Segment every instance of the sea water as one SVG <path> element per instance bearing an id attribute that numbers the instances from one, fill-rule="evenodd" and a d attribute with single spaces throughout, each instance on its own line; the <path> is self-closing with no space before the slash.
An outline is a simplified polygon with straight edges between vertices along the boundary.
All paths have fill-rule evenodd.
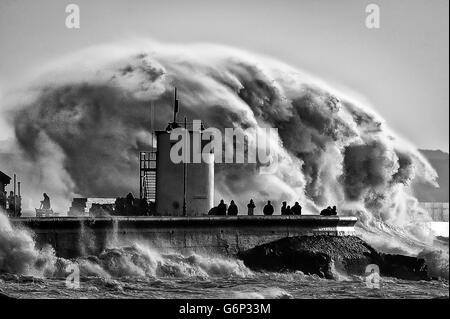
<path id="1" fill-rule="evenodd" d="M 379 298 L 449 298 L 449 292 L 448 281 L 441 280 L 435 281 L 409 281 L 390 278 L 381 278 L 380 288 L 369 288 L 363 279 L 353 279 L 342 281 L 321 279 L 315 276 L 307 276 L 300 273 L 283 274 L 279 273 L 253 273 L 252 276 L 244 277 L 235 276 L 197 277 L 168 277 L 164 278 L 152 277 L 127 277 L 107 279 L 95 276 L 82 278 L 78 289 L 68 288 L 64 278 L 50 278 L 12 277 L 0 279 L 0 288 L 2 293 L 18 298 L 165 298 L 169 299 L 184 298 L 190 299 L 201 298 L 248 298 L 252 299 L 275 298 Z"/>
<path id="2" fill-rule="evenodd" d="M 379 286 L 368 285 L 364 277 L 350 275 L 343 273 L 336 273 L 335 280 L 329 280 L 297 271 L 280 273 L 252 271 L 240 260 L 215 254 L 214 252 L 194 252 L 161 251 L 152 247 L 148 243 L 138 242 L 123 244 L 114 236 L 110 246 L 97 256 L 86 256 L 70 260 L 56 257 L 52 246 L 37 249 L 32 236 L 27 230 L 14 228 L 5 215 L 0 214 L 0 294 L 18 298 L 183 298 L 191 299 L 198 298 L 349 298 L 449 298 L 448 273 L 448 249 L 445 253 L 426 255 L 434 260 L 435 273 L 444 273 L 444 279 L 429 281 L 410 281 L 393 278 L 380 278 Z"/>
<path id="3" fill-rule="evenodd" d="M 336 280 L 327 280 L 314 275 L 306 275 L 299 271 L 282 273 L 251 271 L 239 260 L 217 256 L 207 256 L 193 253 L 185 255 L 177 253 L 162 253 L 139 244 L 131 246 L 110 248 L 100 255 L 95 257 L 79 258 L 73 261 L 57 259 L 51 275 L 45 276 L 46 270 L 40 276 L 0 274 L 0 288 L 2 293 L 19 298 L 188 298 L 248 298 L 252 299 L 273 298 L 435 298 L 449 298 L 448 280 L 412 281 L 381 277 L 379 287 L 374 287 L 367 284 L 364 277 L 341 274 Z M 66 269 L 69 264 L 80 268 L 79 286 L 68 285 Z"/>

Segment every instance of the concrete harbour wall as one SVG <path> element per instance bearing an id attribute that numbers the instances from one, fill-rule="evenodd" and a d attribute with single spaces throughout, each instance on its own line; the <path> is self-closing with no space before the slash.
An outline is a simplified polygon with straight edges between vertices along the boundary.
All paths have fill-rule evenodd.
<path id="1" fill-rule="evenodd" d="M 302 215 L 304 216 L 235 216 L 163 217 L 115 217 L 95 218 L 83 217 L 79 218 L 69 217 L 47 218 L 24 218 L 12 219 L 13 224 L 19 227 L 25 227 L 33 232 L 38 247 L 48 244 L 53 246 L 58 256 L 68 258 L 73 258 L 78 256 L 96 254 L 108 247 L 129 242 L 142 241 L 152 247 L 164 250 L 193 251 L 215 251 L 222 254 L 233 255 L 239 251 L 244 250 L 285 237 L 294 236 L 323 234 L 337 236 L 353 235 L 356 217 L 320 216 Z"/>

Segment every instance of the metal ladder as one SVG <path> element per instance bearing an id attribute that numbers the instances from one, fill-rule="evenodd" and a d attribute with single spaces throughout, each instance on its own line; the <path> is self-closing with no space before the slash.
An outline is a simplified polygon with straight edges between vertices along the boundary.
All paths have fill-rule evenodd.
<path id="1" fill-rule="evenodd" d="M 156 151 L 141 151 L 140 154 L 140 198 L 145 199 L 149 202 L 155 202 L 156 198 Z"/>

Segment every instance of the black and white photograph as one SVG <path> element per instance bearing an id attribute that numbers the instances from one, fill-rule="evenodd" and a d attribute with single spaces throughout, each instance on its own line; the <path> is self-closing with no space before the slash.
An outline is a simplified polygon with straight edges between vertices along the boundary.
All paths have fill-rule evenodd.
<path id="1" fill-rule="evenodd" d="M 444 300 L 449 298 L 449 0 L 102 0 L 0 0 L 0 300 L 17 303 L 44 299 L 56 301 L 112 299 L 167 302 L 163 308 L 176 318 L 233 318 L 278 318 L 281 308 L 321 299 L 321 307 L 340 300 Z"/>

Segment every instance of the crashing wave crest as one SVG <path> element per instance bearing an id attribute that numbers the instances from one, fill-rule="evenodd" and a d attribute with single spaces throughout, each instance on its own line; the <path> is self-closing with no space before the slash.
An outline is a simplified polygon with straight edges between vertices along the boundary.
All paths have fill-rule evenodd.
<path id="1" fill-rule="evenodd" d="M 29 195 L 36 203 L 43 188 L 52 194 L 54 206 L 67 207 L 68 200 L 76 194 L 100 197 L 127 193 L 131 190 L 137 193 L 135 175 L 138 166 L 136 152 L 150 147 L 150 104 L 155 105 L 154 128 L 163 129 L 171 116 L 171 93 L 174 86 L 178 88 L 183 113 L 190 119 L 200 119 L 210 126 L 222 129 L 227 127 L 258 130 L 262 127 L 276 127 L 279 135 L 271 141 L 280 160 L 276 170 L 272 175 L 261 175 L 243 165 L 222 165 L 216 169 L 216 199 L 235 200 L 243 210 L 250 197 L 260 208 L 269 197 L 275 204 L 284 201 L 301 201 L 306 213 L 316 213 L 332 203 L 361 217 L 360 228 L 370 239 L 372 234 L 382 234 L 381 248 L 393 238 L 405 250 L 411 249 L 410 243 L 427 245 L 433 240 L 415 220 L 424 214 L 410 194 L 408 185 L 414 177 L 433 184 L 436 174 L 414 147 L 397 137 L 374 111 L 349 96 L 337 91 L 299 70 L 275 60 L 226 47 L 209 45 L 178 46 L 146 41 L 138 44 L 96 47 L 78 53 L 52 64 L 25 88 L 6 100 L 17 142 L 5 167 L 20 172 L 31 190 Z M 392 224 L 400 230 L 394 232 Z"/>
<path id="2" fill-rule="evenodd" d="M 241 261 L 222 257 L 209 257 L 193 253 L 188 255 L 184 255 L 179 253 L 161 253 L 140 243 L 134 243 L 133 245 L 106 249 L 97 257 L 78 258 L 76 261 L 80 266 L 81 274 L 87 276 L 92 275 L 118 277 L 175 277 L 179 278 L 188 277 L 196 277 L 201 278 L 234 276 L 245 277 L 250 276 L 252 273 Z"/>
<path id="3" fill-rule="evenodd" d="M 63 277 L 67 275 L 66 270 L 69 265 L 74 264 L 78 265 L 81 277 L 94 276 L 107 279 L 126 277 L 150 277 L 154 278 L 169 277 L 196 277 L 201 278 L 234 276 L 243 277 L 248 277 L 252 275 L 251 271 L 245 267 L 242 261 L 223 257 L 206 256 L 194 253 L 186 255 L 178 253 L 162 253 L 141 243 L 134 243 L 129 246 L 118 246 L 104 250 L 99 256 L 80 257 L 75 260 L 69 260 L 55 256 L 54 250 L 50 247 L 38 249 L 31 233 L 26 230 L 13 227 L 7 217 L 0 211 L 0 273 L 8 273 L 38 277 Z"/>

